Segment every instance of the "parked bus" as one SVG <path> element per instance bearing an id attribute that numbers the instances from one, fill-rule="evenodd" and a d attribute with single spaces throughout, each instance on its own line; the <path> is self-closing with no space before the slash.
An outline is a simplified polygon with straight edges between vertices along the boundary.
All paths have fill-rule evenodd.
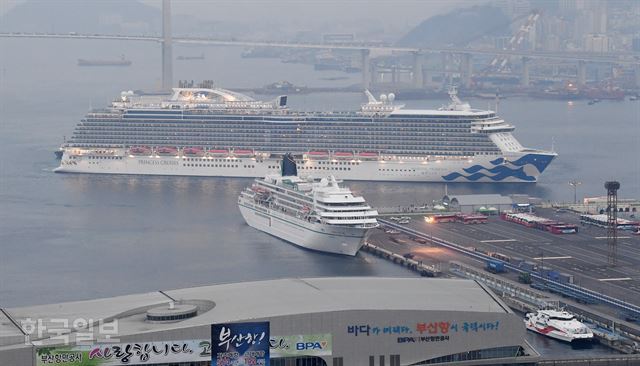
<path id="1" fill-rule="evenodd" d="M 487 216 L 475 214 L 475 215 L 458 214 L 456 218 L 458 222 L 460 222 L 464 224 L 484 224 L 488 222 L 488 218 Z"/>
<path id="2" fill-rule="evenodd" d="M 592 215 L 582 214 L 580 218 L 581 223 L 585 225 L 590 225 L 604 228 L 608 227 L 608 216 L 605 214 Z M 636 222 L 628 220 L 621 218 L 617 218 L 617 228 L 621 230 L 629 230 L 634 231 L 640 229 L 640 222 Z"/>

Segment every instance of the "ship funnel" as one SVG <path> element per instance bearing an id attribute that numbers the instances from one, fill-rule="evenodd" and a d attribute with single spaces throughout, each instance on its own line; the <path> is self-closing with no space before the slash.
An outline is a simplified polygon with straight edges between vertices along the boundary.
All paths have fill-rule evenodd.
<path id="1" fill-rule="evenodd" d="M 283 177 L 288 176 L 297 176 L 297 168 L 296 163 L 291 153 L 286 153 L 283 157 L 281 167 L 281 174 Z"/>

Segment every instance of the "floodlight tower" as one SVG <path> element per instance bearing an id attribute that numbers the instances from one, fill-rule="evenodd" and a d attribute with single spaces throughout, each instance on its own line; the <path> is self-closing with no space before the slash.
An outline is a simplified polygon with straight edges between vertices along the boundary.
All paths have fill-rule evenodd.
<path id="1" fill-rule="evenodd" d="M 608 261 L 609 265 L 614 266 L 617 264 L 617 192 L 620 187 L 620 183 L 616 181 L 607 181 L 604 186 L 607 190 L 607 232 L 608 254 Z"/>
<path id="2" fill-rule="evenodd" d="M 569 185 L 573 187 L 574 195 L 574 204 L 577 204 L 577 186 L 581 185 L 583 183 L 581 182 L 576 180 L 572 180 L 568 182 Z"/>

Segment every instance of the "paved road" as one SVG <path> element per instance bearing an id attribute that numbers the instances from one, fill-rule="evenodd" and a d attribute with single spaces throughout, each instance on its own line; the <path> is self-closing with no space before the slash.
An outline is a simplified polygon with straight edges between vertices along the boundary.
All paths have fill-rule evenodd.
<path id="1" fill-rule="evenodd" d="M 428 224 L 417 216 L 408 226 L 416 230 L 462 245 L 476 248 L 480 250 L 499 252 L 512 257 L 519 257 L 539 264 L 544 260 L 544 266 L 563 272 L 573 274 L 577 284 L 635 304 L 640 304 L 640 237 L 625 231 L 619 231 L 618 252 L 618 266 L 612 267 L 608 266 L 606 230 L 590 226 L 580 226 L 579 233 L 559 235 L 504 221 L 497 217 L 491 217 L 488 224 L 466 225 L 458 223 L 444 223 Z M 439 247 L 434 248 L 416 243 L 405 236 L 395 234 L 396 241 L 383 244 L 401 253 L 412 252 L 427 262 L 445 264 L 451 260 L 463 260 L 461 255 Z M 552 210 L 539 210 L 538 215 L 561 221 L 579 224 L 579 217 L 571 213 L 558 213 Z M 384 238 L 374 235 L 372 240 L 381 244 L 385 242 Z"/>

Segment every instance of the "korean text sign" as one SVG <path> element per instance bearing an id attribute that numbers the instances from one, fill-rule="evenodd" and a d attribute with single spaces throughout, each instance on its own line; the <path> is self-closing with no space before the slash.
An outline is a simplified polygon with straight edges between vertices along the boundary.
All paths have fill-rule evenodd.
<path id="1" fill-rule="evenodd" d="M 211 328 L 212 362 L 212 366 L 269 366 L 270 347 L 269 322 L 249 322 L 247 323 L 233 323 L 213 324 Z"/>

